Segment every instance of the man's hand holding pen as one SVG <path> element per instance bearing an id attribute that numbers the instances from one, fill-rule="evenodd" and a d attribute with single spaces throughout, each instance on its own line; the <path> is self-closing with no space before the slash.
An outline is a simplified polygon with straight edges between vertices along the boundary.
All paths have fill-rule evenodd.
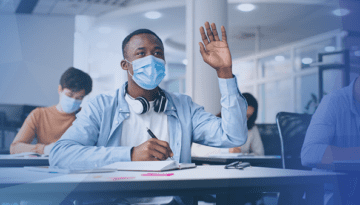
<path id="1" fill-rule="evenodd" d="M 151 137 L 152 138 L 138 146 L 134 147 L 133 148 L 131 152 L 131 161 L 160 161 L 168 159 L 169 157 L 173 157 L 174 154 L 170 148 L 169 144 L 165 141 L 160 140 L 156 138 L 154 134 L 148 129 L 148 132 Z"/>

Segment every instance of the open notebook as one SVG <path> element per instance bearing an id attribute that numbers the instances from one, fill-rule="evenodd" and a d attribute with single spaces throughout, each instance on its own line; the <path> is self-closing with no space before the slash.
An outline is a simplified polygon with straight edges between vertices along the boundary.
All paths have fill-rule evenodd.
<path id="1" fill-rule="evenodd" d="M 166 160 L 168 161 L 139 161 L 133 162 L 135 161 L 129 162 L 115 162 L 115 163 L 104 166 L 102 168 L 112 169 L 116 169 L 120 171 L 146 171 L 157 172 L 173 170 L 180 169 L 194 168 L 196 167 L 195 163 L 179 163 L 176 161 L 170 160 Z"/>

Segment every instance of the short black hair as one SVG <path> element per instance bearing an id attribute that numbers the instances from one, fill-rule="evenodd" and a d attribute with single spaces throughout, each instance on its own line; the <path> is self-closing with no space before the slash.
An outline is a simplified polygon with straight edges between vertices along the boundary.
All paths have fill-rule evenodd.
<path id="1" fill-rule="evenodd" d="M 85 95 L 89 94 L 92 90 L 92 80 L 90 76 L 86 73 L 80 70 L 73 67 L 70 67 L 63 73 L 60 80 L 60 84 L 63 90 L 65 88 L 69 89 L 73 92 L 78 92 L 84 89 L 85 91 Z"/>
<path id="2" fill-rule="evenodd" d="M 247 102 L 248 106 L 252 106 L 254 108 L 254 112 L 249 118 L 247 121 L 247 124 L 248 130 L 251 130 L 255 124 L 256 118 L 257 120 L 258 108 L 258 103 L 254 96 L 252 94 L 248 93 L 243 93 L 242 95 L 244 96 Z"/>
<path id="3" fill-rule="evenodd" d="M 127 36 L 125 38 L 122 43 L 122 49 L 124 59 L 125 57 L 125 50 L 126 46 L 132 37 L 136 35 L 143 34 L 150 34 L 156 37 L 160 42 L 163 47 L 163 43 L 161 39 L 152 31 L 148 29 L 139 29 L 137 30 L 136 30 L 131 33 Z"/>

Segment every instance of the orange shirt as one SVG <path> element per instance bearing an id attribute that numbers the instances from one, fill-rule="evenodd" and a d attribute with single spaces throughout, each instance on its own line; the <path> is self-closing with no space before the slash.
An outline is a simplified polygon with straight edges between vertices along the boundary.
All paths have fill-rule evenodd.
<path id="1" fill-rule="evenodd" d="M 24 152 L 40 152 L 35 149 L 36 145 L 30 145 L 30 144 L 36 136 L 38 145 L 47 145 L 57 141 L 65 132 L 72 124 L 75 119 L 75 113 L 69 114 L 57 111 L 56 105 L 51 107 L 41 108 L 37 108 L 29 114 L 20 130 L 17 134 L 10 148 L 11 155 L 12 154 Z"/>

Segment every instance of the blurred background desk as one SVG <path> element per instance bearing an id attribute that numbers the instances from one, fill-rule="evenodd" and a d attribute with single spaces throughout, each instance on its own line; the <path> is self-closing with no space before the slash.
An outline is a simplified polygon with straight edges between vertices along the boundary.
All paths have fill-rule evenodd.
<path id="1" fill-rule="evenodd" d="M 0 167 L 15 167 L 34 166 L 49 166 L 49 158 L 47 157 L 26 157 L 28 158 L 22 157 L 12 158 L 8 157 L 0 156 Z"/>
<path id="2" fill-rule="evenodd" d="M 231 163 L 235 161 L 250 162 L 251 166 L 266 167 L 278 168 L 282 168 L 282 165 L 281 156 L 273 155 L 260 156 L 242 155 L 244 156 L 238 155 L 240 156 L 233 155 L 223 154 L 225 155 L 220 155 L 205 157 L 195 157 L 197 156 L 192 157 L 192 163 L 194 163 L 198 165 L 206 164 L 215 165 L 225 165 Z"/>

